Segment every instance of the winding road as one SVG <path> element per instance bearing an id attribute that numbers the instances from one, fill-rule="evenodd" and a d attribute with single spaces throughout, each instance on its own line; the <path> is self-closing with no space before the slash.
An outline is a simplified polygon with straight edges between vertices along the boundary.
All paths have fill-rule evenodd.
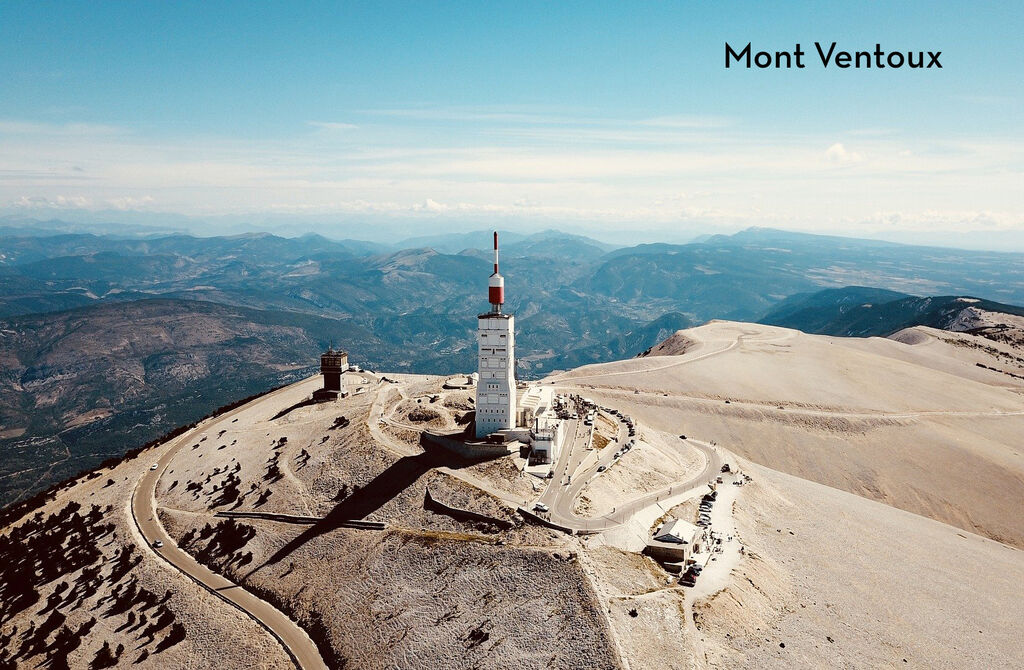
<path id="1" fill-rule="evenodd" d="M 317 647 L 301 627 L 276 608 L 230 580 L 199 563 L 189 554 L 178 547 L 159 521 L 155 496 L 156 486 L 164 470 L 181 447 L 198 439 L 200 433 L 213 430 L 239 412 L 250 407 L 251 403 L 198 424 L 196 428 L 173 440 L 164 449 L 156 463 L 157 469 L 146 471 L 133 490 L 131 505 L 132 516 L 146 546 L 159 557 L 206 589 L 250 616 L 276 638 L 297 666 L 303 670 L 326 670 L 327 666 Z M 291 385 L 251 401 L 261 402 L 296 386 Z M 160 549 L 152 546 L 158 540 L 164 544 Z"/>
<path id="2" fill-rule="evenodd" d="M 705 466 L 700 472 L 687 479 L 638 497 L 614 508 L 613 512 L 600 517 L 582 517 L 575 514 L 574 509 L 575 501 L 585 487 L 597 473 L 597 468 L 602 465 L 613 459 L 608 456 L 581 473 L 574 473 L 572 485 L 565 487 L 557 486 L 549 504 L 551 521 L 576 531 L 599 532 L 608 530 L 628 522 L 634 514 L 659 501 L 685 491 L 714 479 L 720 471 L 722 460 L 717 450 L 709 444 L 691 439 L 686 442 L 701 451 L 705 459 Z M 613 453 L 609 447 L 605 449 Z"/>

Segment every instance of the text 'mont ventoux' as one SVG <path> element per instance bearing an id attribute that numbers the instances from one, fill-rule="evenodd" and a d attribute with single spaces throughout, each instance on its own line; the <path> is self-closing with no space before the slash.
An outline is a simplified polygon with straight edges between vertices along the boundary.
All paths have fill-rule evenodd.
<path id="1" fill-rule="evenodd" d="M 823 68 L 835 67 L 842 69 L 852 68 L 878 69 L 891 68 L 896 69 L 904 67 L 915 69 L 942 68 L 939 58 L 942 52 L 922 51 L 886 51 L 877 43 L 873 51 L 836 51 L 836 42 L 832 42 L 826 50 L 820 42 L 814 42 L 815 50 Z M 806 53 L 798 42 L 793 51 L 754 51 L 749 41 L 742 49 L 736 50 L 726 41 L 725 46 L 725 68 L 731 68 L 734 64 L 747 68 L 755 67 L 761 69 L 805 68 L 804 57 Z"/>

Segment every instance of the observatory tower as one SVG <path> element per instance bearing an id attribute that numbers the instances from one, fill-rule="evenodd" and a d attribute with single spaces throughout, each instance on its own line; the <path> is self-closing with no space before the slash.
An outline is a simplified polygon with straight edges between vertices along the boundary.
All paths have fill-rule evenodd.
<path id="1" fill-rule="evenodd" d="M 514 428 L 516 420 L 516 399 L 514 345 L 514 315 L 501 312 L 504 301 L 504 279 L 499 272 L 498 255 L 498 233 L 494 232 L 494 273 L 489 277 L 488 292 L 491 311 L 478 315 L 478 364 L 479 376 L 476 399 L 476 436 L 480 438 L 501 430 Z"/>
<path id="2" fill-rule="evenodd" d="M 321 373 L 324 379 L 324 388 L 315 390 L 313 396 L 314 401 L 328 401 L 347 396 L 342 375 L 348 368 L 348 352 L 334 349 L 332 344 L 321 356 Z"/>

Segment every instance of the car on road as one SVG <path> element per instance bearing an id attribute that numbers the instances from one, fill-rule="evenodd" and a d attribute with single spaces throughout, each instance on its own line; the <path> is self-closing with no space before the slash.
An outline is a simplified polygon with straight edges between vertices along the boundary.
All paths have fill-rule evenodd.
<path id="1" fill-rule="evenodd" d="M 696 574 L 689 570 L 683 574 L 680 579 L 680 583 L 684 586 L 691 587 L 695 586 L 696 578 Z"/>
<path id="2" fill-rule="evenodd" d="M 698 576 L 702 571 L 703 567 L 699 564 L 694 563 L 689 567 L 689 571 Z"/>
<path id="3" fill-rule="evenodd" d="M 545 512 L 545 513 L 549 511 L 549 506 L 540 502 L 534 503 L 533 509 L 536 511 Z"/>
<path id="4" fill-rule="evenodd" d="M 153 547 L 158 549 L 163 547 L 163 541 L 158 539 L 153 543 Z"/>
<path id="5" fill-rule="evenodd" d="M 157 470 L 159 466 L 157 465 L 159 464 L 155 463 L 151 465 L 150 470 L 153 471 Z"/>
<path id="6" fill-rule="evenodd" d="M 601 465 L 597 468 L 597 472 L 604 472 L 607 468 L 607 466 L 605 465 Z"/>

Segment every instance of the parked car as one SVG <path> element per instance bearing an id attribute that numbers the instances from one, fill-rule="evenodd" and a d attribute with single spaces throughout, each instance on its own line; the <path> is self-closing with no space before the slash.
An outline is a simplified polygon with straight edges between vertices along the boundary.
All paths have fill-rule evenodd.
<path id="1" fill-rule="evenodd" d="M 545 512 L 545 513 L 549 511 L 549 506 L 540 502 L 534 503 L 533 509 L 536 511 Z"/>
<path id="2" fill-rule="evenodd" d="M 157 539 L 153 544 L 154 548 L 159 548 L 163 547 L 163 544 L 162 540 Z"/>
<path id="3" fill-rule="evenodd" d="M 159 464 L 155 463 L 151 465 L 150 470 L 153 471 L 157 470 L 159 466 L 157 465 Z"/>

